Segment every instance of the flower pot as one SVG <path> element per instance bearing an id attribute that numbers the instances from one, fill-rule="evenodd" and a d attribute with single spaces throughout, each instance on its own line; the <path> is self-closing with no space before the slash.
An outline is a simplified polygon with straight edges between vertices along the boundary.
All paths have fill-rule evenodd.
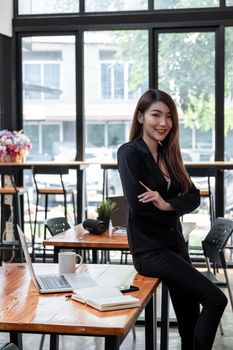
<path id="1" fill-rule="evenodd" d="M 0 161 L 4 163 L 18 163 L 23 162 L 23 157 L 19 155 L 15 155 L 17 156 L 15 157 L 9 154 L 2 154 L 0 158 Z"/>

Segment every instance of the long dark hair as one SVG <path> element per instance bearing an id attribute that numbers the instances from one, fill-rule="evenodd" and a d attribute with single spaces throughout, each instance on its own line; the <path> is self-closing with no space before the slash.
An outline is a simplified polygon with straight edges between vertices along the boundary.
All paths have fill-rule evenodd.
<path id="1" fill-rule="evenodd" d="M 170 167 L 174 175 L 180 183 L 182 187 L 182 192 L 185 193 L 191 188 L 191 181 L 189 176 L 184 166 L 181 154 L 179 140 L 179 127 L 178 114 L 176 106 L 174 100 L 166 92 L 159 90 L 154 90 L 150 89 L 143 94 L 140 98 L 136 106 L 132 121 L 129 139 L 131 141 L 141 136 L 142 137 L 143 125 L 139 123 L 139 117 L 144 114 L 146 110 L 150 107 L 152 103 L 159 101 L 165 103 L 168 107 L 172 115 L 173 125 L 171 130 L 167 136 L 162 143 L 162 147 L 159 147 L 160 157 L 164 158 Z"/>

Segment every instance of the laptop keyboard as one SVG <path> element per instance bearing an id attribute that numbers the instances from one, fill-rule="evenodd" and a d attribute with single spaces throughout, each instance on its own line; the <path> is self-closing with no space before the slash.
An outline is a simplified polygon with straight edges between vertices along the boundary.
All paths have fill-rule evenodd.
<path id="1" fill-rule="evenodd" d="M 71 288 L 71 286 L 70 284 L 63 275 L 57 276 L 59 275 L 53 275 L 55 276 L 48 275 L 50 276 L 40 276 L 40 279 L 43 283 L 47 290 L 48 289 L 56 289 L 67 288 Z"/>

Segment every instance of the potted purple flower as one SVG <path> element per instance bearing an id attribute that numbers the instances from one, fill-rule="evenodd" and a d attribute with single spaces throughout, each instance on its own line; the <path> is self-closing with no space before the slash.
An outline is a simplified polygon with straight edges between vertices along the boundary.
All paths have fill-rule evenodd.
<path id="1" fill-rule="evenodd" d="M 0 161 L 3 162 L 21 162 L 26 155 L 31 150 L 32 146 L 28 137 L 24 134 L 23 135 L 23 130 L 17 131 L 0 130 Z"/>

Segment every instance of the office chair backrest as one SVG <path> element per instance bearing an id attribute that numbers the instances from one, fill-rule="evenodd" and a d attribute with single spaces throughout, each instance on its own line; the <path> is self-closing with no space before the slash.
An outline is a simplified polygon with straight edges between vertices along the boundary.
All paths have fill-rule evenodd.
<path id="1" fill-rule="evenodd" d="M 47 227 L 52 236 L 53 236 L 70 228 L 70 226 L 65 217 L 54 217 L 56 218 L 51 218 L 44 221 L 45 226 Z"/>
<path id="2" fill-rule="evenodd" d="M 220 217 L 218 217 L 209 232 L 205 239 L 202 241 L 202 245 L 204 253 L 205 256 L 210 259 L 210 261 L 215 263 L 223 267 L 226 267 L 226 264 L 224 256 L 224 249 L 227 242 L 233 232 L 233 220 Z"/>

